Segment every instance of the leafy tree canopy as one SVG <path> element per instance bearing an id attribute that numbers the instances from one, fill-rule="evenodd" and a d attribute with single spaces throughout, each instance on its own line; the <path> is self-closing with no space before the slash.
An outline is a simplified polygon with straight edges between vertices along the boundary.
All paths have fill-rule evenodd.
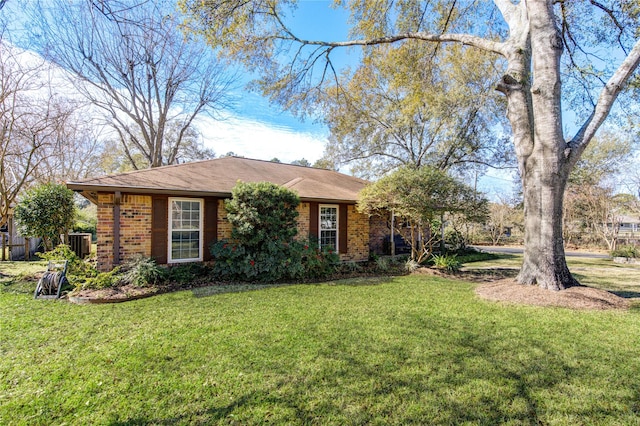
<path id="1" fill-rule="evenodd" d="M 60 235 L 64 235 L 73 226 L 75 217 L 74 193 L 62 184 L 47 183 L 33 188 L 26 192 L 15 208 L 15 217 L 21 234 L 28 237 L 42 237 L 46 250 L 50 250 L 60 242 Z"/>
<path id="2" fill-rule="evenodd" d="M 322 115 L 332 134 L 324 155 L 340 164 L 349 164 L 354 172 L 364 177 L 373 178 L 402 165 L 422 166 L 429 165 L 443 169 L 455 168 L 464 170 L 470 163 L 500 167 L 512 159 L 512 148 L 497 131 L 503 118 L 504 102 L 486 76 L 495 72 L 493 61 L 486 53 L 457 45 L 443 46 L 427 44 L 412 40 L 402 44 L 382 46 L 370 53 L 352 75 L 346 72 L 341 75 L 340 84 L 327 85 L 322 105 Z"/>
<path id="3" fill-rule="evenodd" d="M 370 215 L 385 215 L 391 212 L 401 221 L 407 221 L 411 229 L 412 258 L 418 261 L 422 260 L 432 252 L 429 246 L 431 222 L 447 213 L 457 213 L 466 216 L 467 220 L 478 221 L 486 216 L 487 208 L 487 200 L 480 196 L 469 186 L 457 180 L 441 170 L 427 166 L 417 169 L 409 166 L 405 166 L 382 178 L 361 191 L 358 203 L 358 211 Z"/>

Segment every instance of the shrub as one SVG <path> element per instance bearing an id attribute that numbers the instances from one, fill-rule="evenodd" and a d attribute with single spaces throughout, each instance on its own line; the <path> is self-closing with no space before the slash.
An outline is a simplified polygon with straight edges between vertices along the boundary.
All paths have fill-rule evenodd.
<path id="1" fill-rule="evenodd" d="M 225 201 L 225 206 L 228 213 L 227 218 L 233 227 L 231 239 L 217 242 L 211 246 L 211 253 L 215 260 L 214 273 L 220 279 L 232 281 L 249 281 L 270 282 L 299 277 L 304 274 L 304 268 L 302 264 L 303 248 L 293 239 L 297 233 L 297 222 L 299 199 L 295 193 L 287 189 L 267 182 L 257 183 L 238 183 L 232 191 L 232 199 Z"/>
<path id="2" fill-rule="evenodd" d="M 136 287 L 145 287 L 162 283 L 166 279 L 167 273 L 165 269 L 157 265 L 154 259 L 140 256 L 129 261 L 122 265 L 123 274 L 122 275 L 121 280 Z"/>
<path id="3" fill-rule="evenodd" d="M 405 264 L 405 268 L 407 272 L 411 273 L 418 269 L 420 266 L 420 264 L 416 261 L 412 259 L 408 259 Z"/>
<path id="4" fill-rule="evenodd" d="M 465 249 L 467 242 L 465 237 L 463 233 L 458 230 L 450 228 L 445 229 L 445 243 L 449 246 L 454 250 L 461 250 Z"/>
<path id="5" fill-rule="evenodd" d="M 460 270 L 461 265 L 455 254 L 454 255 L 445 254 L 441 255 L 432 255 L 432 261 L 435 268 L 447 270 L 449 272 L 455 272 Z"/>
<path id="6" fill-rule="evenodd" d="M 320 278 L 327 277 L 336 272 L 337 267 L 340 263 L 339 255 L 330 249 L 326 249 L 320 250 L 317 239 L 311 239 L 300 243 L 299 243 L 302 249 L 301 259 L 304 278 Z"/>
<path id="7" fill-rule="evenodd" d="M 482 252 L 477 251 L 473 249 L 468 249 L 468 248 L 463 251 L 459 251 L 457 254 L 457 259 L 461 264 L 482 261 L 498 259 L 500 256 L 494 253 Z"/>
<path id="8" fill-rule="evenodd" d="M 210 245 L 210 251 L 215 261 L 213 269 L 214 275 L 219 279 L 226 281 L 243 281 L 247 275 L 251 272 L 247 266 L 250 263 L 245 250 L 244 246 L 225 240 L 221 240 Z"/>
<path id="9" fill-rule="evenodd" d="M 44 260 L 53 261 L 67 260 L 67 271 L 66 273 L 67 279 L 72 286 L 82 286 L 84 282 L 91 278 L 96 277 L 98 273 L 93 264 L 80 258 L 72 251 L 68 245 L 60 244 L 54 249 L 45 253 L 37 253 L 37 256 Z"/>
<path id="10" fill-rule="evenodd" d="M 200 279 L 207 278 L 211 271 L 211 269 L 205 265 L 198 263 L 188 263 L 174 266 L 169 269 L 167 278 L 168 280 L 184 284 Z"/>
<path id="11" fill-rule="evenodd" d="M 87 279 L 76 288 L 79 289 L 101 289 L 114 287 L 118 286 L 121 282 L 120 268 L 117 267 L 112 270 L 108 272 L 104 272 L 98 273 L 95 277 L 91 277 Z"/>
<path id="12" fill-rule="evenodd" d="M 385 258 L 377 257 L 375 260 L 375 265 L 377 269 L 381 272 L 387 272 L 390 268 L 391 267 L 389 259 Z"/>
<path id="13" fill-rule="evenodd" d="M 357 273 L 361 272 L 363 269 L 363 265 L 357 262 L 349 261 L 351 262 L 345 262 L 341 264 L 339 268 L 340 272 L 350 274 Z"/>
<path id="14" fill-rule="evenodd" d="M 75 215 L 74 193 L 63 185 L 59 184 L 47 183 L 27 191 L 15 209 L 15 217 L 20 231 L 24 236 L 42 238 L 46 250 L 50 250 L 60 242 L 60 236 L 72 227 Z"/>
<path id="15" fill-rule="evenodd" d="M 618 248 L 610 253 L 612 257 L 638 258 L 640 258 L 640 249 L 633 245 L 627 245 Z"/>

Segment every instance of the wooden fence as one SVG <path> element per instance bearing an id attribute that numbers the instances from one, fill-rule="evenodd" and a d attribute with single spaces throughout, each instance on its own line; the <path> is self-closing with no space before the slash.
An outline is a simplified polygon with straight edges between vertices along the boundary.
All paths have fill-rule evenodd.
<path id="1" fill-rule="evenodd" d="M 10 261 L 21 260 L 31 260 L 41 243 L 41 239 L 37 238 L 27 238 L 17 235 L 9 236 L 8 233 L 0 233 L 0 241 L 1 261 L 12 260 Z"/>

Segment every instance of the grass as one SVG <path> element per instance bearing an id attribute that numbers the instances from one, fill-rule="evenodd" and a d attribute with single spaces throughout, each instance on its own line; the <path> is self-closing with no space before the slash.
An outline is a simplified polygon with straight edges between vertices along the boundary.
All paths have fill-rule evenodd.
<path id="1" fill-rule="evenodd" d="M 115 305 L 74 305 L 66 302 L 33 300 L 28 293 L 0 292 L 0 425 L 66 424 L 401 424 L 636 424 L 640 411 L 640 358 L 636 355 L 640 342 L 640 312 L 580 312 L 563 309 L 509 306 L 478 300 L 473 293 L 474 284 L 436 277 L 418 275 L 395 278 L 359 279 L 309 285 L 213 287 L 180 292 Z"/>
<path id="2" fill-rule="evenodd" d="M 35 289 L 37 281 L 34 276 L 37 273 L 45 271 L 47 267 L 47 261 L 34 261 L 30 262 L 16 261 L 8 261 L 4 262 L 0 262 L 0 293 L 12 292 L 15 293 L 32 293 Z"/>
<path id="3" fill-rule="evenodd" d="M 607 290 L 626 298 L 640 298 L 640 264 L 622 264 L 614 263 L 611 259 L 597 258 L 567 257 L 567 262 L 570 270 L 577 279 L 584 285 Z M 522 255 L 512 254 L 501 254 L 495 259 L 479 261 L 465 264 L 466 270 L 500 268 L 519 268 L 522 262 Z"/>

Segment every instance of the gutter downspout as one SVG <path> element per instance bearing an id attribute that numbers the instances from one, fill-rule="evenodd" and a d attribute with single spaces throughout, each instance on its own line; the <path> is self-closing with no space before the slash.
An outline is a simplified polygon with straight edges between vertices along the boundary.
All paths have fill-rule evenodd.
<path id="1" fill-rule="evenodd" d="M 120 207 L 122 196 L 121 191 L 116 191 L 114 195 L 113 216 L 113 265 L 120 265 Z"/>

